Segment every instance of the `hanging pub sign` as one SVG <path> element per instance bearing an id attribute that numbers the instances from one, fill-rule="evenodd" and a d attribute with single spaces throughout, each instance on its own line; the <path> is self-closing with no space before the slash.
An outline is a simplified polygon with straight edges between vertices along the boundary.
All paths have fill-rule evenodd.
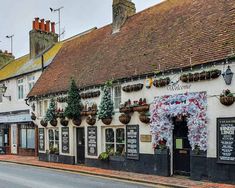
<path id="1" fill-rule="evenodd" d="M 38 132 L 39 140 L 39 149 L 40 151 L 44 151 L 45 149 L 45 139 L 44 128 L 39 128 Z"/>
<path id="2" fill-rule="evenodd" d="M 69 127 L 63 127 L 61 128 L 62 140 L 62 153 L 69 153 Z"/>
<path id="3" fill-rule="evenodd" d="M 139 160 L 139 125 L 127 125 L 126 128 L 126 158 L 129 159 L 135 160 Z"/>
<path id="4" fill-rule="evenodd" d="M 222 163 L 235 164 L 235 117 L 231 117 L 233 118 L 217 118 L 217 159 L 219 163 Z"/>
<path id="5" fill-rule="evenodd" d="M 87 139 L 88 143 L 88 155 L 93 156 L 97 156 L 97 127 L 93 126 L 88 126 L 90 127 L 87 127 L 88 136 L 87 137 L 88 141 Z"/>

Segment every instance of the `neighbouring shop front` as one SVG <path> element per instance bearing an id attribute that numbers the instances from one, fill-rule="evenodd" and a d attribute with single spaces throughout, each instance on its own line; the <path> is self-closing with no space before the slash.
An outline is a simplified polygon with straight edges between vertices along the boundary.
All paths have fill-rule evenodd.
<path id="1" fill-rule="evenodd" d="M 5 113 L 0 114 L 0 140 L 1 154 L 9 154 L 20 155 L 33 156 L 37 155 L 37 139 L 34 138 L 37 134 L 37 128 L 33 122 L 32 121 L 29 114 L 29 110 L 25 110 L 23 111 L 17 111 Z"/>

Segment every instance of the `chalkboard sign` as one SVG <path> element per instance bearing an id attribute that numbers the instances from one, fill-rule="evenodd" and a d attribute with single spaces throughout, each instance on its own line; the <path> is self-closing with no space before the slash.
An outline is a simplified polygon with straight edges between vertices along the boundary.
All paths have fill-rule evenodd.
<path id="1" fill-rule="evenodd" d="M 44 151 L 45 149 L 45 137 L 44 128 L 39 128 L 39 132 L 38 137 L 39 135 L 39 149 L 40 151 Z"/>
<path id="2" fill-rule="evenodd" d="M 88 143 L 88 155 L 93 156 L 97 156 L 97 127 L 91 126 L 93 127 L 89 126 L 91 127 L 87 127 L 88 137 L 87 135 Z"/>
<path id="3" fill-rule="evenodd" d="M 129 159 L 135 160 L 139 160 L 139 125 L 127 125 L 126 128 L 126 158 Z"/>
<path id="4" fill-rule="evenodd" d="M 69 127 L 63 127 L 61 128 L 62 140 L 62 153 L 69 153 Z"/>
<path id="5" fill-rule="evenodd" d="M 233 118 L 217 118 L 217 159 L 219 163 L 222 163 L 235 164 L 235 117 L 231 117 Z"/>

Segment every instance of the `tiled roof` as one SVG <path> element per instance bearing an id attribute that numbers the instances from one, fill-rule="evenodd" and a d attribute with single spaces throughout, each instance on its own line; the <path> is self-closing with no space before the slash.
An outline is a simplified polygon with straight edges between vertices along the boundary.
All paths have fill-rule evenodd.
<path id="1" fill-rule="evenodd" d="M 8 64 L 1 69 L 0 70 L 0 81 L 3 80 L 4 80 L 18 76 L 31 72 L 38 70 L 41 68 L 41 57 L 39 57 L 35 59 L 29 59 L 29 55 L 25 55 L 25 56 L 19 58 L 15 60 L 10 61 Z M 58 43 L 56 44 L 44 54 L 44 66 L 48 66 L 51 62 L 60 49 L 62 45 L 62 43 Z"/>
<path id="2" fill-rule="evenodd" d="M 79 87 L 83 87 L 98 84 L 103 84 L 106 80 L 125 78 L 134 75 L 139 75 L 151 72 L 160 64 L 162 70 L 189 66 L 191 61 L 191 65 L 201 64 L 225 58 L 230 54 L 232 49 L 235 49 L 235 5 L 234 0 L 169 0 L 134 15 L 127 20 L 119 33 L 112 34 L 112 26 L 108 25 L 83 36 L 74 39 L 64 44 L 61 50 L 48 68 L 43 74 L 28 96 L 36 96 L 59 92 L 68 90 L 70 77 L 74 77 Z"/>

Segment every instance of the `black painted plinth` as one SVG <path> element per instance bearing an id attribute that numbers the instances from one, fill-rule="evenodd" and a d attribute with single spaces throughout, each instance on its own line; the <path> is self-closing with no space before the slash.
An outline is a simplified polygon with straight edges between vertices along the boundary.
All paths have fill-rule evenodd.
<path id="1" fill-rule="evenodd" d="M 169 149 L 155 149 L 155 156 L 154 154 L 156 166 L 155 169 L 155 173 L 156 175 L 165 176 L 170 176 L 170 154 Z"/>
<path id="2" fill-rule="evenodd" d="M 73 156 L 58 155 L 54 154 L 39 153 L 39 159 L 40 161 L 53 162 L 57 163 L 70 164 L 75 164 L 75 157 Z"/>

